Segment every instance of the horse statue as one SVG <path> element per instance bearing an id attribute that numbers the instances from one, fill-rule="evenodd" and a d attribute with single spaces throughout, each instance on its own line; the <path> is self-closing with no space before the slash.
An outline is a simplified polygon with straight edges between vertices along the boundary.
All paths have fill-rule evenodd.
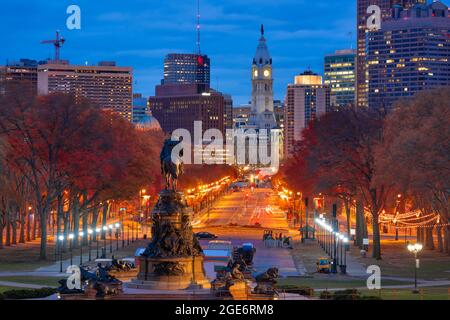
<path id="1" fill-rule="evenodd" d="M 183 172 L 183 163 L 181 160 L 179 155 L 172 157 L 172 152 L 175 146 L 176 146 L 182 142 L 182 140 L 175 141 L 170 138 L 165 140 L 160 156 L 161 164 L 161 172 L 164 177 L 166 181 L 166 185 L 165 189 L 168 190 L 170 189 L 170 185 L 172 184 L 172 190 L 176 192 L 177 186 L 177 181 Z"/>

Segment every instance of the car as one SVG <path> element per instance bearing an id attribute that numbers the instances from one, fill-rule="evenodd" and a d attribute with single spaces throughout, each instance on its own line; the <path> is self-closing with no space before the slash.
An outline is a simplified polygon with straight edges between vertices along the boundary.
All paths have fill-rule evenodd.
<path id="1" fill-rule="evenodd" d="M 199 239 L 217 239 L 218 237 L 214 234 L 207 232 L 198 232 L 200 233 L 196 233 L 196 237 Z"/>

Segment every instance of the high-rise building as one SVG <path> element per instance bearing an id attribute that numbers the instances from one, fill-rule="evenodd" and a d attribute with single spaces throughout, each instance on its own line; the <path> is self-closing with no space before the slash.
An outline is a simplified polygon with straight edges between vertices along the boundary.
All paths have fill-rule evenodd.
<path id="1" fill-rule="evenodd" d="M 284 156 L 289 157 L 295 152 L 296 142 L 301 140 L 302 130 L 307 127 L 310 121 L 311 121 L 330 110 L 330 89 L 328 85 L 324 85 L 322 81 L 322 77 L 310 71 L 307 71 L 297 76 L 296 75 L 294 84 L 288 85 L 285 104 L 284 125 Z"/>
<path id="2" fill-rule="evenodd" d="M 132 109 L 132 122 L 136 124 L 137 123 L 142 120 L 142 118 L 146 116 L 148 108 L 148 99 L 144 97 L 139 93 L 135 93 L 137 94 L 133 94 Z"/>
<path id="3" fill-rule="evenodd" d="M 210 92 L 199 92 L 198 84 L 181 84 L 179 85 L 163 85 L 157 86 L 156 95 L 149 98 L 149 107 L 153 115 L 159 122 L 162 128 L 166 133 L 170 133 L 177 129 L 185 129 L 189 131 L 193 139 L 194 137 L 194 121 L 202 121 L 202 133 L 209 129 L 219 129 L 225 137 L 225 131 L 229 124 L 226 115 L 227 111 L 225 106 L 232 106 L 231 97 L 210 89 Z"/>
<path id="4" fill-rule="evenodd" d="M 252 64 L 252 95 L 251 112 L 249 120 L 249 126 L 256 129 L 276 129 L 276 123 L 274 114 L 273 95 L 273 84 L 272 63 L 272 59 L 269 52 L 264 35 L 264 27 L 261 25 L 261 35 Z"/>
<path id="5" fill-rule="evenodd" d="M 34 93 L 37 93 L 37 72 L 38 62 L 35 60 L 25 59 L 21 59 L 17 62 L 8 63 L 8 64 L 4 66 L 0 66 L 0 94 L 5 92 L 8 84 L 23 84 L 27 85 L 32 89 Z"/>
<path id="6" fill-rule="evenodd" d="M 332 108 L 338 109 L 355 105 L 356 69 L 356 50 L 348 49 L 350 50 L 339 50 L 332 54 L 326 55 L 324 61 L 324 83 L 329 85 L 331 92 L 330 96 Z"/>
<path id="7" fill-rule="evenodd" d="M 366 48 L 366 38 L 368 30 L 367 25 L 367 21 L 371 14 L 367 12 L 370 5 L 377 5 L 381 10 L 381 14 L 382 22 L 391 18 L 392 16 L 392 6 L 398 4 L 405 8 L 409 8 L 416 3 L 426 3 L 426 0 L 357 0 L 357 77 L 357 87 L 356 91 L 357 107 L 368 107 L 368 86 L 367 71 Z"/>
<path id="8" fill-rule="evenodd" d="M 368 97 L 369 107 L 389 109 L 396 100 L 403 98 L 411 97 L 419 91 L 444 86 L 450 86 L 450 17 L 448 7 L 442 3 L 437 1 L 429 5 L 418 4 L 409 9 L 404 9 L 400 6 L 395 7 L 393 19 L 384 22 L 379 30 L 368 32 L 367 51 L 369 92 Z"/>
<path id="9" fill-rule="evenodd" d="M 164 77 L 163 84 L 196 84 L 203 85 L 205 92 L 210 85 L 210 60 L 208 55 L 180 53 L 171 53 L 166 56 L 164 62 Z"/>
<path id="10" fill-rule="evenodd" d="M 48 94 L 58 92 L 73 94 L 77 98 L 84 98 L 88 99 L 100 107 L 120 114 L 125 118 L 130 121 L 132 120 L 132 67 L 117 67 L 114 62 L 101 62 L 96 66 L 86 66 L 66 64 L 61 63 L 55 64 L 46 64 L 38 66 L 38 94 Z"/>

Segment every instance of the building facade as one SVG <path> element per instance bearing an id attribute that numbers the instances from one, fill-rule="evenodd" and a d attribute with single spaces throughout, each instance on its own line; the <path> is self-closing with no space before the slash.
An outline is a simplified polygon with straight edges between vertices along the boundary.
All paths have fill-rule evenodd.
<path id="1" fill-rule="evenodd" d="M 35 94 L 37 93 L 37 81 L 38 75 L 37 71 L 38 63 L 36 60 L 25 59 L 21 59 L 17 62 L 8 63 L 6 66 L 0 66 L 0 94 L 6 92 L 8 84 L 19 84 L 28 85 Z"/>
<path id="2" fill-rule="evenodd" d="M 368 31 L 367 25 L 367 21 L 371 15 L 368 11 L 369 6 L 376 5 L 381 8 L 381 16 L 382 22 L 391 19 L 392 15 L 392 7 L 395 5 L 400 5 L 405 8 L 408 8 L 417 3 L 425 3 L 427 0 L 357 0 L 357 73 L 356 77 L 357 81 L 356 96 L 358 107 L 368 107 L 368 85 L 367 70 L 366 47 L 366 39 Z"/>
<path id="3" fill-rule="evenodd" d="M 164 62 L 164 79 L 162 84 L 198 84 L 210 87 L 210 60 L 208 55 L 180 53 L 171 53 L 166 56 Z"/>
<path id="4" fill-rule="evenodd" d="M 144 97 L 139 93 L 135 93 L 137 94 L 133 94 L 132 109 L 132 122 L 135 124 L 139 122 L 146 116 L 148 108 L 148 99 Z"/>
<path id="5" fill-rule="evenodd" d="M 330 110 L 330 89 L 328 85 L 324 85 L 322 81 L 322 77 L 307 70 L 303 74 L 296 76 L 294 84 L 288 85 L 285 104 L 284 125 L 284 156 L 288 158 L 295 152 L 296 143 L 301 140 L 302 130 L 308 126 L 309 122 Z"/>
<path id="6" fill-rule="evenodd" d="M 96 66 L 85 66 L 66 64 L 46 64 L 38 66 L 38 94 L 43 95 L 59 92 L 72 94 L 77 98 L 84 98 L 88 99 L 103 109 L 110 110 L 119 114 L 128 120 L 132 122 L 132 68 L 128 67 L 117 67 L 114 62 L 101 62 Z"/>
<path id="7" fill-rule="evenodd" d="M 202 121 L 202 134 L 209 129 L 219 129 L 225 137 L 225 130 L 229 124 L 226 117 L 227 108 L 230 104 L 231 97 L 223 95 L 222 93 L 211 90 L 208 92 L 199 93 L 198 85 L 194 84 L 187 84 L 185 85 L 178 85 L 179 89 L 178 93 L 175 86 L 169 86 L 167 89 L 165 85 L 158 86 L 156 96 L 149 97 L 149 107 L 153 115 L 159 122 L 164 132 L 170 133 L 177 129 L 185 129 L 189 131 L 193 139 L 194 137 L 194 121 Z"/>
<path id="8" fill-rule="evenodd" d="M 438 87 L 450 85 L 450 17 L 448 7 L 442 3 L 437 1 L 429 5 L 418 4 L 409 9 L 404 9 L 399 6 L 395 8 L 393 19 L 384 22 L 380 30 L 368 32 L 367 50 L 369 91 L 368 98 L 369 108 L 383 108 L 389 110 L 396 101 L 402 98 L 412 97 L 417 92 Z"/>
<path id="9" fill-rule="evenodd" d="M 330 96 L 332 108 L 337 109 L 354 106 L 356 98 L 355 94 L 356 90 L 356 50 L 350 50 L 337 50 L 334 54 L 326 55 L 324 61 L 324 83 L 330 87 L 331 92 Z"/>

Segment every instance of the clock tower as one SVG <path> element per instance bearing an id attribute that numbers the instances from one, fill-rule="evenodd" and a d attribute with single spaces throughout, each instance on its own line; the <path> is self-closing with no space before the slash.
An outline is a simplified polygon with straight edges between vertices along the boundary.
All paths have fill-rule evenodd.
<path id="1" fill-rule="evenodd" d="M 258 129 L 272 129 L 276 128 L 276 122 L 274 114 L 273 93 L 272 61 L 266 42 L 264 35 L 264 27 L 262 24 L 261 29 L 261 34 L 252 65 L 252 107 L 249 121 L 249 125 Z"/>

